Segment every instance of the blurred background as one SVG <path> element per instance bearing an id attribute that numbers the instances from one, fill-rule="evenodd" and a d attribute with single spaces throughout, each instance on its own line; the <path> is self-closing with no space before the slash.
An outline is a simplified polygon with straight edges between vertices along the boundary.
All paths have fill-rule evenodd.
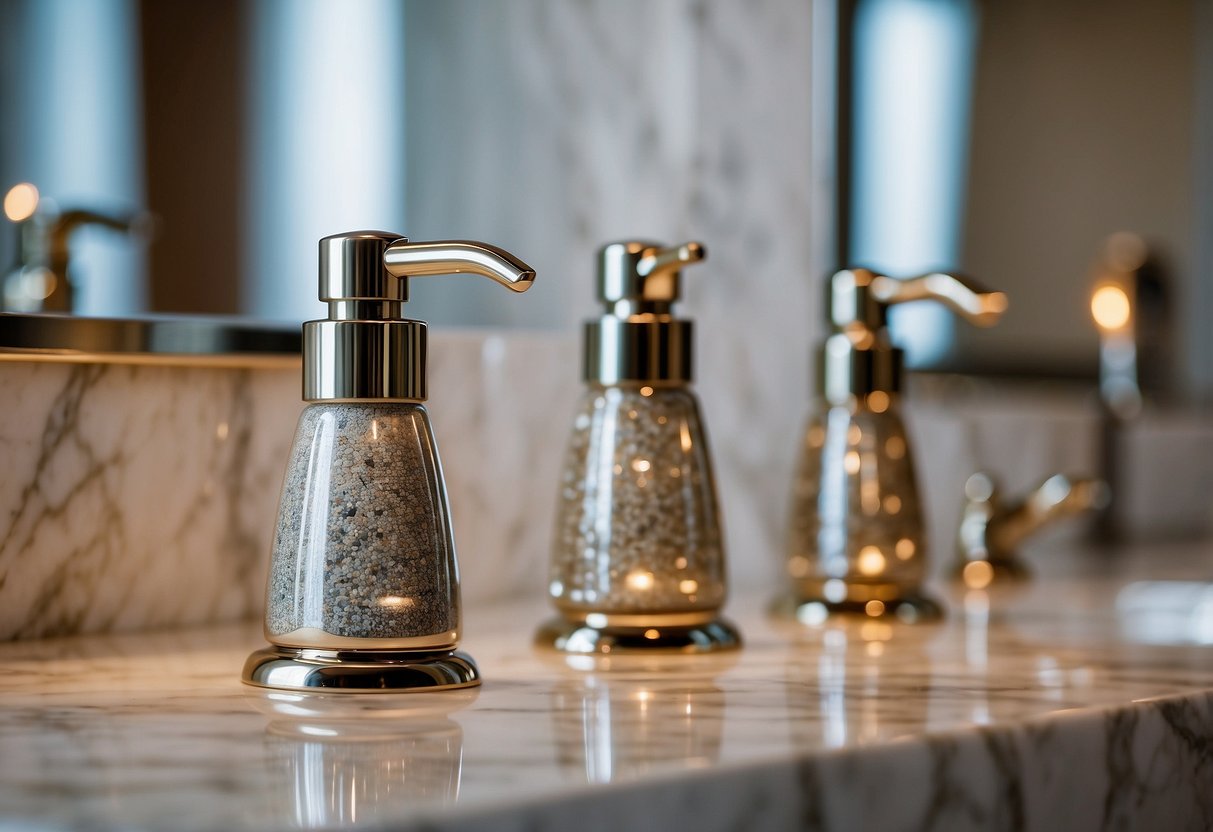
<path id="1" fill-rule="evenodd" d="M 898 309 L 897 332 L 915 366 L 977 373 L 1095 379 L 1100 338 L 1088 307 L 1101 247 L 1114 232 L 1132 232 L 1147 244 L 1163 306 L 1156 385 L 1188 401 L 1213 391 L 1213 235 L 1209 234 L 1213 171 L 1213 9 L 1198 0 L 1018 0 L 771 0 L 742 4 L 684 0 L 565 3 L 555 0 L 416 2 L 393 0 L 0 0 L 0 186 L 33 182 L 47 206 L 154 213 L 155 233 L 146 244 L 102 228 L 81 228 L 72 243 L 83 315 L 126 315 L 148 311 L 233 314 L 290 322 L 318 316 L 313 286 L 317 237 L 363 227 L 399 230 L 416 239 L 461 237 L 491 240 L 525 256 L 543 276 L 527 303 L 501 303 L 492 288 L 469 281 L 435 292 L 415 281 L 413 314 L 446 323 L 566 330 L 592 311 L 592 252 L 604 240 L 626 236 L 705 238 L 722 273 L 771 268 L 818 298 L 823 275 L 844 263 L 863 263 L 901 275 L 939 267 L 961 268 L 1013 298 L 1005 323 L 991 332 L 966 332 L 934 309 Z M 14 225 L 0 237 L 0 263 L 17 261 Z M 795 313 L 811 332 L 819 330 L 815 299 Z"/>

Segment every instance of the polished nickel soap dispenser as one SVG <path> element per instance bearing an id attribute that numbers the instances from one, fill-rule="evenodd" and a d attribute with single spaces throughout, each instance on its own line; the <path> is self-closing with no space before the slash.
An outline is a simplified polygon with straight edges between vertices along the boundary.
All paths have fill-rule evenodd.
<path id="1" fill-rule="evenodd" d="M 426 323 L 402 317 L 410 277 L 459 273 L 481 274 L 519 293 L 530 287 L 535 272 L 508 252 L 479 242 L 414 242 L 389 232 L 354 232 L 320 240 L 319 299 L 329 307 L 328 319 L 304 323 L 303 397 L 309 404 L 301 415 L 284 483 L 268 583 L 265 634 L 273 646 L 252 654 L 244 667 L 245 683 L 287 689 L 384 690 L 453 688 L 479 684 L 478 670 L 468 657 L 456 652 L 461 624 L 458 571 L 444 479 L 426 408 Z"/>
<path id="2" fill-rule="evenodd" d="M 974 325 L 992 326 L 1008 306 L 1004 293 L 983 291 L 953 275 L 939 272 L 901 281 L 860 268 L 835 273 L 829 283 L 827 303 L 830 333 L 822 347 L 819 369 L 820 395 L 806 426 L 793 488 L 786 567 L 792 592 L 776 605 L 807 623 L 817 623 L 833 612 L 854 612 L 873 617 L 892 616 L 910 622 L 938 617 L 941 608 L 922 592 L 927 562 L 922 515 L 909 441 L 899 412 L 903 353 L 890 343 L 886 313 L 891 304 L 925 300 L 940 302 Z"/>
<path id="3" fill-rule="evenodd" d="M 739 646 L 739 634 L 718 615 L 725 599 L 725 556 L 710 456 L 696 397 L 691 390 L 692 324 L 673 315 L 682 267 L 704 259 L 705 248 L 696 242 L 670 248 L 651 242 L 629 241 L 608 244 L 599 251 L 597 294 L 605 313 L 585 325 L 583 377 L 587 386 L 574 423 L 561 481 L 548 591 L 560 615 L 539 630 L 537 643 L 577 654 L 660 649 L 694 653 Z"/>

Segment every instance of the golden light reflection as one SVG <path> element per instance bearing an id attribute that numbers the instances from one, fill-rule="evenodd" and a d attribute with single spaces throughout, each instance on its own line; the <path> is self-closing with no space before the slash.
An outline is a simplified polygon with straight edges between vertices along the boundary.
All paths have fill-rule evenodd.
<path id="1" fill-rule="evenodd" d="M 644 571 L 634 571 L 627 574 L 626 583 L 629 589 L 636 591 L 649 591 L 654 585 L 654 576 L 652 572 Z"/>
<path id="2" fill-rule="evenodd" d="M 656 629 L 650 628 L 645 631 L 644 635 L 646 639 L 653 640 L 660 638 L 660 631 Z"/>
<path id="3" fill-rule="evenodd" d="M 378 602 L 380 606 L 390 608 L 401 608 L 406 609 L 415 606 L 415 599 L 409 597 L 405 597 L 393 595 L 387 595 L 380 598 Z"/>
<path id="4" fill-rule="evenodd" d="M 860 628 L 860 638 L 866 642 L 883 641 L 887 641 L 892 638 L 893 633 L 893 629 L 891 625 L 885 622 L 873 620 L 863 622 Z"/>
<path id="5" fill-rule="evenodd" d="M 884 650 L 884 646 L 883 642 L 877 641 L 872 641 L 865 644 L 865 649 L 868 656 L 873 658 L 877 658 L 883 655 Z"/>
<path id="6" fill-rule="evenodd" d="M 869 409 L 875 413 L 883 413 L 888 409 L 890 402 L 890 398 L 888 394 L 883 391 L 878 391 L 871 392 L 868 396 L 867 401 Z"/>
<path id="7" fill-rule="evenodd" d="M 651 464 L 648 459 L 641 459 L 637 458 L 632 463 L 632 469 L 638 473 L 643 473 L 650 470 Z"/>
<path id="8" fill-rule="evenodd" d="M 859 445 L 862 439 L 862 430 L 858 424 L 852 424 L 848 427 L 847 436 L 848 444 L 853 445 Z"/>
<path id="9" fill-rule="evenodd" d="M 1129 322 L 1131 315 L 1131 305 L 1127 294 L 1123 288 L 1117 285 L 1106 284 L 1097 288 L 1093 294 L 1090 302 L 1091 312 L 1096 324 L 1102 329 L 1109 331 L 1115 331 L 1124 328 Z"/>
<path id="10" fill-rule="evenodd" d="M 860 456 L 857 451 L 848 451 L 844 458 L 844 467 L 847 474 L 854 475 L 859 472 L 861 463 Z"/>
<path id="11" fill-rule="evenodd" d="M 865 613 L 872 617 L 878 617 L 884 614 L 885 610 L 885 604 L 881 601 L 877 599 L 871 599 L 865 605 Z"/>
<path id="12" fill-rule="evenodd" d="M 797 555 L 790 558 L 787 566 L 789 575 L 794 578 L 802 578 L 809 574 L 810 568 L 810 563 L 808 559 L 801 555 Z"/>
<path id="13" fill-rule="evenodd" d="M 885 451 L 890 460 L 900 460 L 905 456 L 906 446 L 904 439 L 899 436 L 892 436 L 887 439 L 885 445 Z"/>
<path id="14" fill-rule="evenodd" d="M 698 588 L 698 581 L 688 579 L 680 582 L 679 585 L 680 592 L 689 595 L 694 594 Z"/>
<path id="15" fill-rule="evenodd" d="M 896 494 L 889 494 L 884 499 L 884 509 L 887 514 L 896 514 L 900 512 L 901 508 L 901 500 Z"/>
<path id="16" fill-rule="evenodd" d="M 30 183 L 24 182 L 13 186 L 6 194 L 4 200 L 4 211 L 7 218 L 13 222 L 22 222 L 32 217 L 36 210 L 39 200 L 39 193 L 36 187 Z"/>
<path id="17" fill-rule="evenodd" d="M 651 397 L 654 391 L 651 386 L 644 386 L 640 388 L 640 394 L 644 397 Z"/>
<path id="18" fill-rule="evenodd" d="M 227 439 L 229 434 L 229 425 L 227 421 L 219 422 L 216 428 L 216 437 L 219 441 L 223 441 Z"/>
<path id="19" fill-rule="evenodd" d="M 963 582 L 971 589 L 983 589 L 990 585 L 994 576 L 994 572 L 990 563 L 986 561 L 973 561 L 966 564 L 963 569 Z"/>
<path id="20" fill-rule="evenodd" d="M 895 554 L 899 560 L 907 560 L 915 555 L 916 546 L 913 540 L 908 538 L 900 538 L 895 545 Z"/>
<path id="21" fill-rule="evenodd" d="M 883 572 L 886 566 L 886 560 L 880 549 L 875 546 L 866 546 L 861 549 L 857 561 L 857 567 L 861 574 L 868 576 L 875 576 Z"/>

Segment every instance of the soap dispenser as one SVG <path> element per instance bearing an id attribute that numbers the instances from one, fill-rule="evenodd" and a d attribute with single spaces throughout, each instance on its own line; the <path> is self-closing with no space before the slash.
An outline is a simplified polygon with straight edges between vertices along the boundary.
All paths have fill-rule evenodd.
<path id="1" fill-rule="evenodd" d="M 457 652 L 461 621 L 458 571 L 445 483 L 427 410 L 426 323 L 402 316 L 410 277 L 463 273 L 485 276 L 516 292 L 526 291 L 535 277 L 531 268 L 500 248 L 473 241 L 411 242 L 398 234 L 364 231 L 325 237 L 319 245 L 319 300 L 328 304 L 328 318 L 303 324 L 303 398 L 308 404 L 300 418 L 284 482 L 268 580 L 265 634 L 272 647 L 255 652 L 245 664 L 243 679 L 249 684 L 286 689 L 393 690 L 456 688 L 479 684 L 478 670 L 467 656 Z"/>
<path id="2" fill-rule="evenodd" d="M 828 284 L 829 333 L 820 352 L 818 400 L 808 419 L 793 487 L 786 566 L 792 592 L 776 605 L 807 623 L 818 623 L 834 612 L 852 612 L 874 617 L 894 616 L 906 622 L 938 618 L 941 608 L 921 591 L 926 572 L 926 553 L 922 514 L 909 441 L 900 414 L 902 352 L 890 343 L 886 310 L 893 304 L 929 299 L 943 304 L 978 327 L 994 325 L 1008 306 L 1005 294 L 985 291 L 953 275 L 939 272 L 901 281 L 860 268 L 834 273 Z"/>
<path id="3" fill-rule="evenodd" d="M 615 653 L 632 650 L 661 650 L 694 653 L 739 646 L 739 633 L 718 615 L 726 597 L 725 555 L 710 455 L 696 397 L 692 390 L 692 322 L 675 316 L 672 305 L 679 299 L 681 269 L 705 259 L 705 247 L 693 242 L 670 248 L 654 242 L 625 241 L 608 244 L 598 251 L 597 296 L 604 306 L 603 315 L 585 323 L 583 378 L 587 386 L 574 421 L 561 478 L 548 592 L 560 615 L 539 630 L 536 643 L 574 653 Z"/>

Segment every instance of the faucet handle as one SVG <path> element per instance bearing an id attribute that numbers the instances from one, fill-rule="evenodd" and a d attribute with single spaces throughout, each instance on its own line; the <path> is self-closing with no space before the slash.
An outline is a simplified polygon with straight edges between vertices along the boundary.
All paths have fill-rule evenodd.
<path id="1" fill-rule="evenodd" d="M 997 578 L 1023 579 L 1030 573 L 1017 554 L 1018 545 L 1026 538 L 1044 526 L 1087 510 L 1103 508 L 1109 503 L 1110 489 L 1104 481 L 1096 478 L 1078 478 L 1056 473 L 1017 501 L 1005 502 L 1000 498 L 997 482 L 990 474 L 979 472 L 969 477 L 965 485 L 966 504 L 959 529 L 957 542 L 958 560 L 954 571 L 970 588 L 981 589 Z"/>
<path id="2" fill-rule="evenodd" d="M 989 327 L 995 325 L 1009 306 L 1006 293 L 986 289 L 975 281 L 951 273 L 935 272 L 901 280 L 879 274 L 873 281 L 872 290 L 876 299 L 888 305 L 925 300 L 932 300 L 942 304 L 972 324 L 982 327 Z"/>

